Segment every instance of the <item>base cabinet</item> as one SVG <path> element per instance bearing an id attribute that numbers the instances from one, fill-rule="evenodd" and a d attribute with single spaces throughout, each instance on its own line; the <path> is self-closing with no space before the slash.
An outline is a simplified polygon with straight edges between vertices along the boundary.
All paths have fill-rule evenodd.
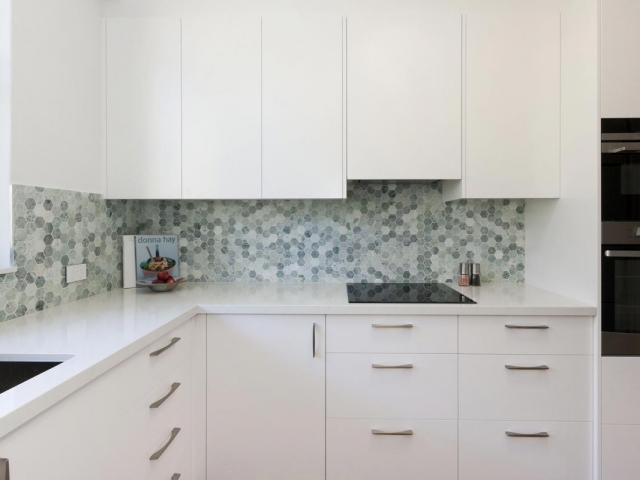
<path id="1" fill-rule="evenodd" d="M 325 316 L 318 315 L 209 315 L 207 326 L 207 478 L 219 480 L 325 480 L 325 363 L 324 344 Z"/>
<path id="2" fill-rule="evenodd" d="M 391 479 L 414 480 L 434 479 L 443 480 L 457 480 L 458 459 L 457 454 L 457 421 L 394 420 L 384 419 L 327 419 L 327 480 L 387 480 Z M 391 435 L 402 431 L 406 435 Z M 383 436 L 382 432 L 389 433 Z"/>

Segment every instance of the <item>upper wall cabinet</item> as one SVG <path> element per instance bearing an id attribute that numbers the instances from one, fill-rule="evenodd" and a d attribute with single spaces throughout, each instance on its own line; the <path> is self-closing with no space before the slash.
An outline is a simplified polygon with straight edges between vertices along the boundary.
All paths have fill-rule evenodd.
<path id="1" fill-rule="evenodd" d="M 144 199 L 168 199 L 181 198 L 181 32 L 180 18 L 109 18 L 106 24 L 106 102 L 107 198 Z"/>
<path id="2" fill-rule="evenodd" d="M 238 17 L 218 16 L 213 18 L 184 18 L 182 25 L 182 122 L 183 127 L 182 148 L 182 174 L 183 198 L 250 199 L 261 198 L 261 17 Z"/>
<path id="3" fill-rule="evenodd" d="M 348 121 L 347 151 L 349 179 L 401 180 L 424 179 L 461 179 L 462 71 L 462 18 L 460 14 L 400 15 L 350 15 L 347 21 L 348 55 L 347 95 Z"/>
<path id="4" fill-rule="evenodd" d="M 529 13 L 525 14 L 468 14 L 466 22 L 466 134 L 465 139 L 466 153 L 463 162 L 463 181 L 446 183 L 443 191 L 445 200 L 460 198 L 557 198 L 560 194 L 560 14 Z"/>
<path id="5" fill-rule="evenodd" d="M 602 0 L 601 5 L 601 116 L 605 118 L 621 118 L 640 117 L 640 59 L 640 30 L 638 26 L 640 19 L 640 2 L 627 0 Z"/>
<path id="6" fill-rule="evenodd" d="M 292 16 L 263 17 L 262 25 L 262 198 L 343 198 L 347 192 L 343 162 L 343 17 L 331 15 Z"/>

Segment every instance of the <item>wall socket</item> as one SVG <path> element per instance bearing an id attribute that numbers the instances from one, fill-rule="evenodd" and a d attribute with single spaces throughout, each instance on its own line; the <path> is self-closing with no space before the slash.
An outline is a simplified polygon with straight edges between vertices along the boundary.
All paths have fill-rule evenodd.
<path id="1" fill-rule="evenodd" d="M 66 282 L 69 283 L 85 280 L 87 277 L 86 264 L 78 264 L 80 265 L 66 266 Z"/>

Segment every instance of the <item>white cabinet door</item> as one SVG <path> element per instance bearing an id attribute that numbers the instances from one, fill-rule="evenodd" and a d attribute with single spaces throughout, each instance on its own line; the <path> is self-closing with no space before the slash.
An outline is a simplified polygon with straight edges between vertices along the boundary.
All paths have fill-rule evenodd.
<path id="1" fill-rule="evenodd" d="M 640 445 L 640 425 L 605 425 L 602 426 L 602 480 L 637 480 L 640 476 L 640 457 L 638 454 L 638 445 Z"/>
<path id="2" fill-rule="evenodd" d="M 640 32 L 638 25 L 640 18 L 640 2 L 627 0 L 602 0 L 601 5 L 601 116 L 605 118 L 615 118 L 640 117 L 640 90 L 638 86 L 640 82 L 640 52 L 638 48 L 640 41 Z"/>
<path id="3" fill-rule="evenodd" d="M 220 199 L 253 199 L 261 197 L 261 17 L 244 17 L 223 15 L 212 18 L 184 18 L 182 25 L 182 91 L 183 153 L 182 172 L 183 198 Z"/>
<path id="4" fill-rule="evenodd" d="M 602 403 L 602 423 L 607 424 L 640 425 L 640 412 L 638 408 L 638 403 L 640 399 L 640 357 L 603 357 L 601 361 Z"/>
<path id="5" fill-rule="evenodd" d="M 555 13 L 493 14 L 468 14 L 466 29 L 466 151 L 461 185 L 447 185 L 444 194 L 446 200 L 458 198 L 557 198 L 560 194 L 560 15 Z"/>
<path id="6" fill-rule="evenodd" d="M 462 49 L 461 14 L 400 15 L 378 14 L 358 14 L 347 17 L 347 74 L 348 136 L 348 179 L 460 179 L 461 175 L 462 73 L 461 69 Z"/>
<path id="7" fill-rule="evenodd" d="M 133 199 L 173 199 L 181 197 L 181 32 L 180 18 L 108 18 L 106 26 L 106 55 L 107 197 Z"/>
<path id="8" fill-rule="evenodd" d="M 324 316 L 287 315 L 283 316 L 209 315 L 207 327 L 208 352 L 207 359 L 207 423 L 208 477 L 220 480 L 294 480 L 325 480 L 325 379 Z"/>
<path id="9" fill-rule="evenodd" d="M 341 16 L 292 16 L 264 17 L 262 29 L 263 157 L 262 198 L 343 198 L 345 194 L 343 164 L 343 29 Z"/>

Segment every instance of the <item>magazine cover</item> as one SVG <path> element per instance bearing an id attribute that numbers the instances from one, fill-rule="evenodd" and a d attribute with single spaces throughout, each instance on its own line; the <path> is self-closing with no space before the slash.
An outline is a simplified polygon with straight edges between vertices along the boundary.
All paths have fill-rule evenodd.
<path id="1" fill-rule="evenodd" d="M 179 266 L 178 235 L 136 235 L 135 240 L 136 270 L 136 279 L 140 281 L 151 282 L 155 280 L 159 280 L 165 283 L 179 277 Z"/>

